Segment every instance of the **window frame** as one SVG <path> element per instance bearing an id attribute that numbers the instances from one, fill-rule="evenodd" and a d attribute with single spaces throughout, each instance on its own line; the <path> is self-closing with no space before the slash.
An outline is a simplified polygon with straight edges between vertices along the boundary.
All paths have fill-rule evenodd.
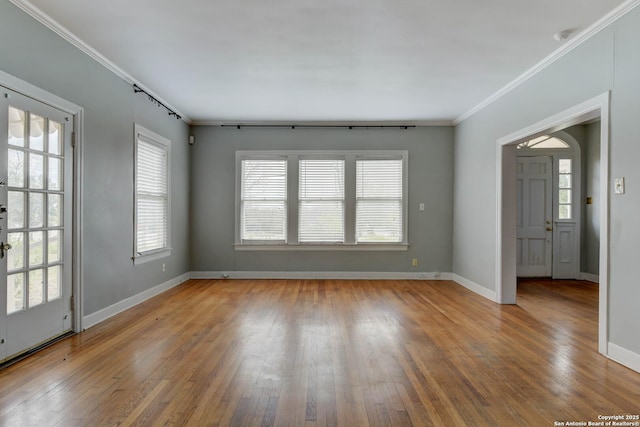
<path id="1" fill-rule="evenodd" d="M 163 258 L 170 256 L 172 250 L 171 243 L 171 140 L 160 135 L 138 124 L 134 124 L 134 174 L 133 191 L 134 195 L 133 214 L 133 254 L 132 259 L 135 265 Z M 154 145 L 164 150 L 166 154 L 166 192 L 165 205 L 166 227 L 165 231 L 166 235 L 166 239 L 165 246 L 143 252 L 138 251 L 138 175 L 139 164 L 138 151 L 138 147 L 141 139 L 144 143 Z"/>
<path id="2" fill-rule="evenodd" d="M 289 174 L 288 169 L 289 165 L 286 156 L 263 156 L 261 157 L 243 158 L 239 160 L 238 166 L 240 175 L 238 181 L 240 187 L 239 188 L 237 197 L 238 201 L 238 215 L 239 213 L 236 230 L 237 228 L 238 241 L 244 244 L 249 244 L 268 245 L 272 244 L 277 245 L 286 243 L 288 238 L 288 223 L 289 213 L 288 206 L 289 202 L 288 185 Z M 242 163 L 244 160 L 259 161 L 259 160 L 268 161 L 285 161 L 285 188 L 284 209 L 285 219 L 284 239 L 268 239 L 262 240 L 242 239 L 242 207 L 243 203 L 242 192 L 242 178 L 243 172 Z"/>
<path id="3" fill-rule="evenodd" d="M 300 244 L 321 244 L 325 245 L 329 244 L 342 244 L 345 242 L 346 226 L 346 195 L 345 191 L 346 185 L 345 177 L 346 173 L 346 160 L 338 156 L 324 156 L 321 158 L 317 156 L 299 156 L 298 159 L 298 192 L 297 190 L 298 197 L 296 201 L 298 207 L 297 211 L 298 221 L 298 225 L 297 230 L 298 240 Z M 302 174 L 300 172 L 300 164 L 304 161 L 338 161 L 342 162 L 342 181 L 343 185 L 341 198 L 324 198 L 323 201 L 329 201 L 340 202 L 342 205 L 342 239 L 335 241 L 314 241 L 300 242 L 300 224 L 302 217 L 302 213 L 300 206 L 302 202 L 311 201 L 318 201 L 321 199 L 312 199 L 308 198 L 304 200 L 301 197 L 299 186 Z"/>
<path id="4" fill-rule="evenodd" d="M 379 243 L 371 240 L 364 240 L 358 241 L 358 202 L 362 202 L 364 204 L 375 200 L 379 202 L 386 202 L 393 201 L 395 198 L 383 197 L 374 198 L 366 196 L 362 196 L 358 197 L 357 190 L 358 192 L 358 186 L 359 177 L 356 178 L 356 206 L 355 217 L 356 225 L 355 239 L 357 244 L 366 244 Z M 373 157 L 370 156 L 366 157 L 356 157 L 356 174 L 358 170 L 358 162 L 362 162 L 365 163 L 369 161 L 402 161 L 402 157 Z M 401 226 L 402 239 L 398 242 L 383 242 L 388 244 L 401 243 L 405 241 L 405 230 Z M 402 182 L 403 189 L 401 197 L 401 202 L 405 201 L 404 186 L 404 182 Z M 402 220 L 402 225 L 404 225 L 404 217 Z M 404 171 L 404 164 L 402 164 L 403 169 Z M 404 205 L 402 208 L 404 213 Z"/>
<path id="5" fill-rule="evenodd" d="M 236 250 L 329 250 L 402 251 L 409 248 L 408 233 L 408 150 L 402 150 L 243 150 L 236 151 L 235 214 L 235 239 L 234 246 Z M 241 237 L 241 199 L 242 177 L 242 160 L 251 159 L 270 159 L 287 158 L 287 240 L 281 243 L 265 242 L 242 242 Z M 402 160 L 402 230 L 403 240 L 399 242 L 356 242 L 356 160 Z M 344 242 L 330 242 L 302 243 L 298 241 L 299 201 L 299 160 L 311 160 L 309 159 L 328 160 L 340 159 L 345 161 L 344 215 Z"/>

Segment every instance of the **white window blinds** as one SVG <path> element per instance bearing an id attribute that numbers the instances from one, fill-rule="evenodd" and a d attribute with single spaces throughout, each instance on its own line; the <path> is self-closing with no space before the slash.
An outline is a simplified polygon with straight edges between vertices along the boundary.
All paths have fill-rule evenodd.
<path id="1" fill-rule="evenodd" d="M 299 217 L 298 240 L 304 243 L 344 243 L 344 160 L 303 160 L 299 160 L 299 190 L 298 209 Z"/>
<path id="2" fill-rule="evenodd" d="M 338 150 L 257 150 L 253 151 L 236 151 L 235 249 L 243 250 L 404 250 L 408 247 L 407 234 L 407 194 L 408 152 L 403 150 L 364 150 L 360 151 Z"/>
<path id="3" fill-rule="evenodd" d="M 356 161 L 356 243 L 376 243 L 403 242 L 403 163 L 402 159 L 362 159 Z"/>
<path id="4" fill-rule="evenodd" d="M 241 241 L 257 241 L 282 242 L 286 241 L 287 205 L 287 159 L 242 160 L 241 216 Z"/>
<path id="5" fill-rule="evenodd" d="M 136 250 L 138 256 L 147 253 L 167 248 L 168 244 L 168 147 L 151 141 L 139 135 L 137 140 L 136 185 Z"/>

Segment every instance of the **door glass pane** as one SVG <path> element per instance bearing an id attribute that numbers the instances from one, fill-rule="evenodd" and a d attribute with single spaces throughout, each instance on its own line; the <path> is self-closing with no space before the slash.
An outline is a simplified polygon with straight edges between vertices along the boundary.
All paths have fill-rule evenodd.
<path id="1" fill-rule="evenodd" d="M 24 258 L 24 233 L 21 232 L 17 233 L 8 233 L 7 241 L 12 247 L 7 253 L 7 268 L 9 271 L 14 270 L 21 269 L 25 267 Z"/>
<path id="2" fill-rule="evenodd" d="M 50 301 L 61 297 L 61 266 L 56 266 L 48 268 L 47 293 L 47 300 Z"/>
<path id="3" fill-rule="evenodd" d="M 42 155 L 30 153 L 29 158 L 29 187 L 33 189 L 44 189 L 44 159 Z"/>
<path id="4" fill-rule="evenodd" d="M 571 163 L 572 163 L 571 159 L 560 159 L 559 162 L 559 173 L 564 174 L 569 174 L 572 172 L 571 169 Z"/>
<path id="5" fill-rule="evenodd" d="M 63 125 L 59 123 L 49 120 L 49 134 L 48 151 L 50 154 L 54 154 L 58 155 L 62 154 L 61 144 L 62 140 L 63 129 Z"/>
<path id="6" fill-rule="evenodd" d="M 10 314 L 24 309 L 25 305 L 24 296 L 25 296 L 24 287 L 24 273 L 19 273 L 17 274 L 12 274 L 7 276 L 7 313 Z"/>
<path id="7" fill-rule="evenodd" d="M 44 149 L 44 129 L 45 123 L 44 118 L 32 114 L 30 124 L 30 131 L 29 146 L 32 150 L 43 151 Z"/>
<path id="8" fill-rule="evenodd" d="M 44 223 L 44 193 L 29 193 L 29 226 L 32 228 L 38 228 L 43 227 Z"/>
<path id="9" fill-rule="evenodd" d="M 61 243 L 62 243 L 60 238 L 61 234 L 59 230 L 53 230 L 48 232 L 48 262 L 49 264 L 57 262 L 61 260 Z"/>
<path id="10" fill-rule="evenodd" d="M 560 205 L 559 208 L 559 219 L 571 219 L 571 205 Z"/>
<path id="11" fill-rule="evenodd" d="M 44 234 L 41 230 L 37 232 L 29 232 L 29 266 L 35 266 L 43 264 L 43 253 L 44 247 L 43 242 Z"/>
<path id="12" fill-rule="evenodd" d="M 33 270 L 29 272 L 29 302 L 28 306 L 33 307 L 38 305 L 44 303 L 44 283 L 43 272 L 42 268 L 37 270 Z"/>
<path id="13" fill-rule="evenodd" d="M 62 225 L 62 214 L 61 210 L 62 204 L 62 196 L 58 194 L 48 194 L 48 227 L 57 227 Z"/>
<path id="14" fill-rule="evenodd" d="M 572 218 L 572 159 L 559 159 L 558 192 L 558 218 L 561 219 L 567 220 Z"/>
<path id="15" fill-rule="evenodd" d="M 52 157 L 48 159 L 48 190 L 55 191 L 61 191 L 62 173 L 62 160 L 60 159 Z"/>
<path id="16" fill-rule="evenodd" d="M 8 143 L 15 146 L 24 147 L 25 119 L 25 112 L 19 109 L 9 107 L 8 114 L 9 127 L 8 138 Z"/>
<path id="17" fill-rule="evenodd" d="M 11 187 L 16 187 L 23 188 L 25 181 L 25 163 L 24 152 L 19 150 L 9 149 L 8 152 L 8 185 Z"/>
<path id="18" fill-rule="evenodd" d="M 8 218 L 8 228 L 11 229 L 23 228 L 24 226 L 25 201 L 24 192 L 18 191 L 8 191 L 8 213 L 7 211 Z"/>

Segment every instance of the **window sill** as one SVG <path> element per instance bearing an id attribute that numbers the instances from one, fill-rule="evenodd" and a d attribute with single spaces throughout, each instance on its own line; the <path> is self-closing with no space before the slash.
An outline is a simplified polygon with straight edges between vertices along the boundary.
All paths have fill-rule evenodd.
<path id="1" fill-rule="evenodd" d="M 404 251 L 408 250 L 409 243 L 401 243 L 381 244 L 373 243 L 371 244 L 235 244 L 234 246 L 236 251 Z"/>
<path id="2" fill-rule="evenodd" d="M 132 257 L 134 265 L 138 265 L 168 257 L 171 255 L 171 248 L 161 250 L 151 253 L 147 254 L 143 254 Z"/>

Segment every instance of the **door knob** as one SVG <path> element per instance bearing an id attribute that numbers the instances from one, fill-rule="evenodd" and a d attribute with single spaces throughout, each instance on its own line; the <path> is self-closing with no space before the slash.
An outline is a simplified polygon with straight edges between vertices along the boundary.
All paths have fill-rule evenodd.
<path id="1" fill-rule="evenodd" d="M 552 231 L 552 227 L 546 227 L 546 231 Z"/>
<path id="2" fill-rule="evenodd" d="M 5 254 L 5 251 L 7 251 L 11 249 L 12 247 L 12 245 L 8 243 L 0 242 L 0 259 L 4 258 Z"/>

